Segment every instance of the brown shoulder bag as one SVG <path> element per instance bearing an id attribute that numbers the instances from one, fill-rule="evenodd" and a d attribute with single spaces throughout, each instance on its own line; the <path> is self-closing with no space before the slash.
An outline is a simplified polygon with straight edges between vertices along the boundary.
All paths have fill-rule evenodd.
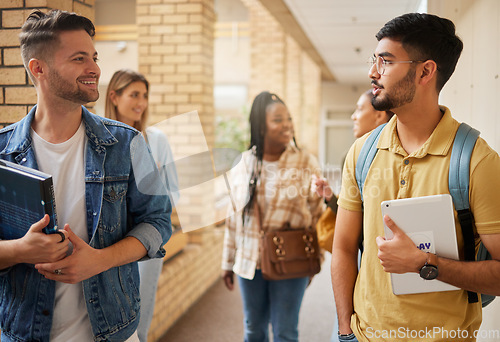
<path id="1" fill-rule="evenodd" d="M 288 222 L 280 230 L 270 231 L 265 231 L 262 226 L 259 207 L 256 202 L 257 218 L 259 223 L 261 238 L 260 250 L 261 262 L 261 269 L 264 279 L 271 280 L 279 280 L 312 276 L 318 273 L 321 269 L 320 258 L 320 254 L 316 230 L 311 227 L 298 229 L 291 229 Z"/>

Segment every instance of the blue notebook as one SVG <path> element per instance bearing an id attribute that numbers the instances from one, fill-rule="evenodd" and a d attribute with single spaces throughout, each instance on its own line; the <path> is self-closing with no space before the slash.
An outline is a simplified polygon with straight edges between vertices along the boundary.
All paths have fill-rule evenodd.
<path id="1" fill-rule="evenodd" d="M 47 213 L 50 217 L 50 222 L 44 230 L 45 233 L 49 234 L 57 231 L 57 218 L 55 204 L 53 183 L 51 175 L 27 167 L 21 166 L 11 162 L 0 160 L 0 239 L 8 240 L 20 238 L 26 234 L 32 224 L 40 220 Z"/>

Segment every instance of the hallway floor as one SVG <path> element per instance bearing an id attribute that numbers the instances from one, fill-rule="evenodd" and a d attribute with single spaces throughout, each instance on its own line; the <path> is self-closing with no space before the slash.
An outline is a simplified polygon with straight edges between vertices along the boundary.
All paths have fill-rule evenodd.
<path id="1" fill-rule="evenodd" d="M 243 341 L 243 320 L 242 305 L 239 290 L 236 286 L 233 292 L 227 290 L 221 280 L 216 283 L 158 342 L 236 342 Z M 299 325 L 299 341 L 304 342 L 329 342 L 334 322 L 336 318 L 330 279 L 330 269 L 331 253 L 325 253 L 325 258 L 321 272 L 316 276 L 306 291 L 301 310 Z M 483 323 L 476 342 L 500 342 L 500 298 L 498 298 L 483 311 Z"/>
<path id="2" fill-rule="evenodd" d="M 237 285 L 232 292 L 227 290 L 221 279 L 161 338 L 158 342 L 191 342 L 195 341 L 206 342 L 234 342 L 243 341 L 243 316 L 241 298 Z M 325 252 L 325 258 L 321 272 L 313 278 L 312 282 L 306 291 L 301 310 L 299 324 L 299 340 L 307 342 L 329 342 L 334 321 L 336 318 L 330 279 L 330 254 Z"/>

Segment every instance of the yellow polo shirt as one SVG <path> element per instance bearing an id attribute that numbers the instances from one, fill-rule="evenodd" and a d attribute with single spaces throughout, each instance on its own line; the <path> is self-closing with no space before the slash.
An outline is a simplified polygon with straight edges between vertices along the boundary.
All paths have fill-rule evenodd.
<path id="1" fill-rule="evenodd" d="M 383 222 L 379 203 L 385 200 L 442 194 L 448 194 L 448 172 L 452 145 L 459 123 L 452 117 L 448 108 L 440 107 L 445 113 L 430 137 L 420 149 L 408 155 L 401 145 L 396 129 L 396 115 L 392 118 L 382 132 L 377 146 L 379 150 L 374 159 L 364 185 L 364 252 L 354 292 L 354 313 L 351 319 L 351 327 L 359 341 L 473 341 L 474 332 L 479 329 L 482 318 L 481 303 L 469 304 L 466 291 L 462 290 L 397 296 L 392 293 L 390 274 L 383 271 L 377 256 L 378 249 L 375 240 L 377 236 L 384 236 Z M 471 208 L 475 218 L 477 233 L 486 234 L 500 234 L 500 176 L 500 157 L 483 139 L 479 138 L 472 154 L 470 173 L 470 198 Z M 346 158 L 341 189 L 338 203 L 342 208 L 352 211 L 361 211 L 361 201 L 355 177 L 355 163 L 368 134 L 354 142 Z M 460 255 L 463 260 L 463 240 L 458 220 L 455 216 Z"/>

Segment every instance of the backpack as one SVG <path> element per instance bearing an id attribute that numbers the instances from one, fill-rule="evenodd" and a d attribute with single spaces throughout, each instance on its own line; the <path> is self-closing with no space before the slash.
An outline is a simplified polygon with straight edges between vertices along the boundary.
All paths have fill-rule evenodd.
<path id="1" fill-rule="evenodd" d="M 476 130 L 464 123 L 461 123 L 457 132 L 454 141 L 451 153 L 449 171 L 449 190 L 452 197 L 454 206 L 461 226 L 464 242 L 465 261 L 476 261 L 491 260 L 491 256 L 481 241 L 477 255 L 475 255 L 475 242 L 473 229 L 474 223 L 474 218 L 470 209 L 469 198 L 469 185 L 470 163 L 471 155 L 480 132 Z M 386 124 L 383 124 L 374 129 L 368 137 L 361 150 L 357 160 L 355 171 L 355 176 L 362 200 L 363 202 L 363 188 L 366 177 L 372 162 L 378 150 L 377 145 L 382 130 Z M 481 294 L 482 307 L 486 306 L 494 300 L 496 296 Z M 469 303 L 474 303 L 478 302 L 478 295 L 474 292 L 468 291 L 468 299 Z"/>

